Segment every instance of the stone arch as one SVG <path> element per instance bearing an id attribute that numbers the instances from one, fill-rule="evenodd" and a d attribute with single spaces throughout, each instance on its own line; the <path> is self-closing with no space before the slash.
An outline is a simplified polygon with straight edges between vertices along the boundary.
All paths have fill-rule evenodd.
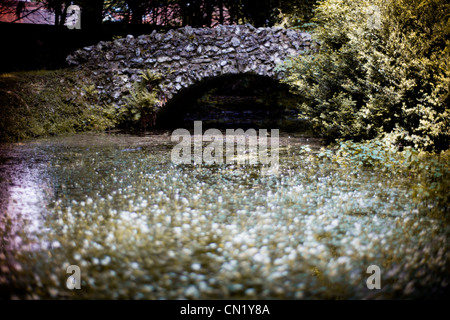
<path id="1" fill-rule="evenodd" d="M 189 112 L 196 111 L 193 108 L 197 100 L 210 90 L 213 89 L 222 87 L 223 83 L 231 80 L 231 82 L 245 78 L 251 82 L 256 81 L 263 82 L 267 88 L 271 85 L 271 90 L 276 91 L 285 90 L 285 92 L 289 92 L 289 87 L 279 82 L 272 76 L 255 74 L 257 73 L 235 73 L 221 74 L 217 76 L 213 76 L 205 77 L 189 86 L 188 86 L 177 91 L 175 95 L 160 109 L 156 123 L 162 128 L 177 128 L 182 126 L 183 117 Z M 270 112 L 274 113 L 275 111 L 272 107 Z"/>
<path id="2" fill-rule="evenodd" d="M 97 77 L 97 88 L 105 101 L 120 106 L 126 103 L 124 98 L 132 87 L 132 83 L 139 80 L 140 71 L 147 69 L 163 75 L 163 79 L 160 85 L 161 99 L 161 109 L 182 91 L 206 80 L 229 75 L 244 74 L 251 74 L 278 79 L 279 75 L 276 70 L 276 66 L 290 56 L 297 55 L 310 49 L 310 35 L 299 31 L 274 27 L 270 28 L 255 28 L 250 25 L 232 25 L 213 28 L 197 28 L 185 27 L 171 30 L 165 33 L 159 33 L 155 31 L 149 35 L 142 35 L 136 38 L 131 35 L 117 40 L 106 42 L 102 41 L 96 45 L 77 50 L 65 59 L 70 66 L 90 70 Z"/>

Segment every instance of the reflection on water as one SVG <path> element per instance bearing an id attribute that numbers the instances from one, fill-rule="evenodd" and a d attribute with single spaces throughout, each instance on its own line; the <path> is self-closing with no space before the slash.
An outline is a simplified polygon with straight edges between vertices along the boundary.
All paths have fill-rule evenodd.
<path id="1" fill-rule="evenodd" d="M 174 165 L 170 160 L 170 152 L 173 146 L 167 133 L 140 136 L 105 134 L 88 134 L 38 140 L 23 144 L 2 145 L 0 166 L 1 210 L 0 294 L 7 298 L 57 299 L 76 298 L 118 299 L 222 299 L 383 298 L 430 297 L 443 295 L 449 282 L 449 227 L 438 218 L 426 215 L 427 206 L 413 204 L 409 196 L 408 181 L 396 181 L 376 172 L 356 169 L 352 171 L 324 167 L 299 155 L 300 146 L 308 144 L 314 153 L 319 146 L 315 140 L 282 136 L 280 143 L 280 176 L 262 176 L 258 166 L 229 164 L 208 166 Z M 366 285 L 368 265 L 377 265 L 383 270 L 381 291 L 370 291 Z M 81 270 L 81 290 L 70 290 L 66 287 L 67 267 L 76 264 Z"/>
<path id="2" fill-rule="evenodd" d="M 51 188 L 46 177 L 46 165 L 39 156 L 28 146 L 21 144 L 5 145 L 0 147 L 0 154 L 2 155 L 0 167 L 0 178 L 1 200 L 0 204 L 1 216 L 0 227 L 4 232 L 7 228 L 10 237 L 4 250 L 17 250 L 19 247 L 22 250 L 32 249 L 32 246 L 38 244 L 28 242 L 26 246 L 22 244 L 22 235 L 26 234 L 28 239 L 31 239 L 35 233 L 44 231 L 44 219 L 47 201 L 52 192 Z"/>

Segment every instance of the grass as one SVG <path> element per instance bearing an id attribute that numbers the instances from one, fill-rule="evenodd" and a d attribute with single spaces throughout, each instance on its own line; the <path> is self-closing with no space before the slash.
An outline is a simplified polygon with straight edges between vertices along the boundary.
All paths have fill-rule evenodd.
<path id="1" fill-rule="evenodd" d="M 115 125 L 115 121 L 111 114 L 111 106 L 102 106 L 98 96 L 98 92 L 90 89 L 94 85 L 92 80 L 87 73 L 81 71 L 63 70 L 47 71 L 42 70 L 38 71 L 9 73 L 0 74 L 0 141 L 11 142 L 44 136 L 83 131 L 103 131 Z"/>

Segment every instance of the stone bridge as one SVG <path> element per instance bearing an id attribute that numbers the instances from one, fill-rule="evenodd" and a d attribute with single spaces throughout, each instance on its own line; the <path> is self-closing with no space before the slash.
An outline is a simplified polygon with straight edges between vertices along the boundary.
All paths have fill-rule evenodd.
<path id="1" fill-rule="evenodd" d="M 71 66 L 92 71 L 96 77 L 97 88 L 106 103 L 113 103 L 119 106 L 125 103 L 124 99 L 130 91 L 133 81 L 140 81 L 140 72 L 147 69 L 163 74 L 163 79 L 160 85 L 161 108 L 173 101 L 183 102 L 183 93 L 205 82 L 214 83 L 214 79 L 231 75 L 250 74 L 271 78 L 277 80 L 280 76 L 274 68 L 289 56 L 294 56 L 310 48 L 311 40 L 309 34 L 288 29 L 276 28 L 255 28 L 250 25 L 234 25 L 232 26 L 219 26 L 215 28 L 195 28 L 187 27 L 171 30 L 166 33 L 159 33 L 155 31 L 149 35 L 142 35 L 136 38 L 131 35 L 123 38 L 80 49 L 67 57 L 66 61 Z"/>

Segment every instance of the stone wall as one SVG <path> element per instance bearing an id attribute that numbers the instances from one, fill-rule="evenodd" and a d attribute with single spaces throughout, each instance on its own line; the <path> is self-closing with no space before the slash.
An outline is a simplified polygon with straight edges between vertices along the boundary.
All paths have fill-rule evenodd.
<path id="1" fill-rule="evenodd" d="M 154 32 L 149 35 L 143 35 L 136 38 L 130 35 L 124 38 L 108 42 L 100 42 L 96 45 L 77 50 L 66 59 L 69 66 L 90 70 L 96 79 L 97 87 L 105 103 L 113 103 L 121 106 L 124 102 L 124 98 L 132 87 L 132 82 L 140 80 L 139 74 L 142 70 L 149 69 L 163 75 L 163 79 L 160 85 L 162 106 L 183 89 L 207 79 L 229 74 L 249 73 L 276 78 L 280 77 L 275 70 L 275 66 L 290 56 L 296 55 L 310 48 L 310 35 L 293 30 L 278 28 L 255 28 L 250 25 L 235 25 L 233 26 L 219 26 L 213 29 L 184 27 L 163 33 Z"/>

